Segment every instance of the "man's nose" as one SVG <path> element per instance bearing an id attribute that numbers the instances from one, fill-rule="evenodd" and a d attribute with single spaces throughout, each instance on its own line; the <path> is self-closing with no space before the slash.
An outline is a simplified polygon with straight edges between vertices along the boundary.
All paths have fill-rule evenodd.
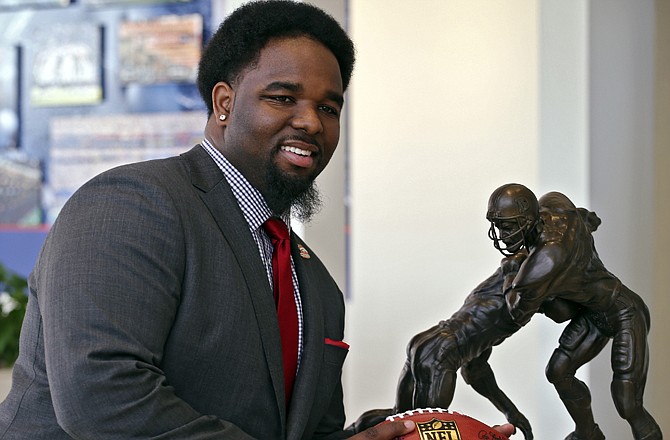
<path id="1" fill-rule="evenodd" d="M 321 132 L 324 129 L 317 109 L 311 106 L 304 105 L 302 106 L 297 106 L 296 111 L 291 121 L 291 126 L 296 129 L 305 131 L 307 134 L 314 135 Z"/>

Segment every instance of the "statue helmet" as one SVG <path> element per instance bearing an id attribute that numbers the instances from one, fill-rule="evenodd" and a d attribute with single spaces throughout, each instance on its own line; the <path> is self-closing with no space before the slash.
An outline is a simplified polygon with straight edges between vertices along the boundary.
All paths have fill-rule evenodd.
<path id="1" fill-rule="evenodd" d="M 507 256 L 514 254 L 523 248 L 528 248 L 529 242 L 536 230 L 539 220 L 539 206 L 537 198 L 531 190 L 521 184 L 511 183 L 497 188 L 492 194 L 489 199 L 486 217 L 491 223 L 489 231 L 489 238 L 494 242 L 494 247 Z M 500 230 L 500 238 L 496 230 Z"/>

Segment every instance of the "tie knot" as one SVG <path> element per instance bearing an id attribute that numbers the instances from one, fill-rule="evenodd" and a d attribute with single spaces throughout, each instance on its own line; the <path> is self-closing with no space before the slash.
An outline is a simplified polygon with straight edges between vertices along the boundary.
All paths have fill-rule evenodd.
<path id="1" fill-rule="evenodd" d="M 270 217 L 263 225 L 264 229 L 271 239 L 278 240 L 284 240 L 289 239 L 289 232 L 287 227 L 285 223 L 280 219 L 275 217 Z"/>

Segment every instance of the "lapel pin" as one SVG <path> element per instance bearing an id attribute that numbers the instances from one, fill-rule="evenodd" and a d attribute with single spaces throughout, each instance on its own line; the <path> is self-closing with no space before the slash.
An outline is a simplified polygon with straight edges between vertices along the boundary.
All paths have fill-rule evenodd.
<path id="1" fill-rule="evenodd" d="M 300 244 L 297 244 L 301 258 L 306 259 L 310 259 L 311 257 L 307 249 Z"/>

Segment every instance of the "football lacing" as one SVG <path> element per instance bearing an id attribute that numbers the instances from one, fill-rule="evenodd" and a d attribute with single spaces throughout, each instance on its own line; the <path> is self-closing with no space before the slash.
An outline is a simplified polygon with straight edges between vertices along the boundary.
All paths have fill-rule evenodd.
<path id="1" fill-rule="evenodd" d="M 454 414 L 454 413 L 442 408 L 420 408 L 418 409 L 410 410 L 396 414 L 386 417 L 385 421 L 393 421 L 396 419 L 402 419 L 411 416 L 415 414 L 420 414 L 429 413 L 427 414 L 436 413 L 443 413 Z"/>

